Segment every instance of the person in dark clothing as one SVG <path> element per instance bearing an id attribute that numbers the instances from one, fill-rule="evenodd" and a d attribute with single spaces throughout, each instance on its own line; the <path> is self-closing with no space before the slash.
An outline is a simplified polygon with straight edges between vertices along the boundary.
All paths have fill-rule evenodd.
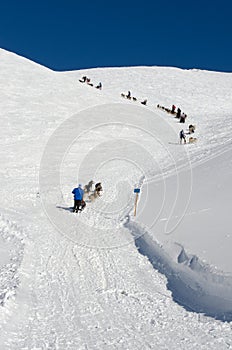
<path id="1" fill-rule="evenodd" d="M 100 90 L 102 89 L 102 83 L 100 81 L 99 84 L 95 87 Z"/>
<path id="2" fill-rule="evenodd" d="M 82 203 L 84 192 L 83 188 L 82 190 L 82 186 L 83 185 L 79 184 L 78 188 L 74 188 L 72 192 L 74 195 L 74 205 L 73 212 L 76 212 L 77 213 L 80 209 Z"/>
<path id="3" fill-rule="evenodd" d="M 86 82 L 87 78 L 86 76 L 84 76 L 83 75 L 82 80 L 78 80 L 83 83 Z"/>
<path id="4" fill-rule="evenodd" d="M 74 198 L 74 205 L 73 212 L 78 213 L 79 209 L 80 211 L 81 203 L 83 201 L 79 200 L 75 200 Z"/>
<path id="5" fill-rule="evenodd" d="M 179 107 L 177 110 L 176 118 L 180 118 L 181 114 L 181 109 Z"/>
<path id="6" fill-rule="evenodd" d="M 185 144 L 186 142 L 186 138 L 183 128 L 180 132 L 179 137 L 180 135 L 180 144 L 182 144 L 182 141 L 183 139 Z"/>
<path id="7" fill-rule="evenodd" d="M 174 114 L 175 112 L 176 106 L 174 105 L 172 105 L 171 113 Z"/>
<path id="8" fill-rule="evenodd" d="M 131 99 L 131 92 L 129 90 L 127 96 L 126 94 L 127 99 Z"/>
<path id="9" fill-rule="evenodd" d="M 185 119 L 187 118 L 187 115 L 183 113 L 182 113 L 180 117 L 180 123 L 185 123 Z"/>

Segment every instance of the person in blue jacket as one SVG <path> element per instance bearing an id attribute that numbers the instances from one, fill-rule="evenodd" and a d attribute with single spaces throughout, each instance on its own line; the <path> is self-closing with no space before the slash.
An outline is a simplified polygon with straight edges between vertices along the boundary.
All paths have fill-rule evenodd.
<path id="1" fill-rule="evenodd" d="M 79 184 L 78 188 L 74 188 L 72 192 L 74 195 L 74 205 L 73 212 L 77 212 L 76 213 L 80 210 L 81 212 L 80 206 L 81 208 L 84 192 L 83 188 L 82 190 L 82 186 L 83 185 Z"/>

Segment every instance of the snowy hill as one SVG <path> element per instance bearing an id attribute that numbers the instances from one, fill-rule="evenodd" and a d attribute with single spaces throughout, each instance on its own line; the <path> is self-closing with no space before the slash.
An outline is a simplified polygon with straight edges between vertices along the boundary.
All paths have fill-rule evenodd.
<path id="1" fill-rule="evenodd" d="M 232 74 L 165 67 L 145 67 L 94 69 L 69 72 L 54 72 L 9 52 L 0 49 L 0 74 L 1 156 L 0 267 L 0 325 L 1 331 L 0 348 L 6 350 L 25 349 L 228 349 L 232 347 L 232 260 L 230 250 L 232 240 L 230 210 L 231 188 Z M 78 183 L 87 184 L 91 179 L 102 182 L 104 194 L 93 202 L 87 201 L 87 208 L 80 214 L 73 214 L 70 207 L 73 203 L 71 191 Z M 179 145 L 179 131 L 190 124 L 196 125 L 196 144 Z M 186 124 L 182 124 L 172 115 L 157 107 L 157 103 L 170 109 L 173 103 L 187 114 Z M 136 218 L 133 214 L 135 186 L 141 189 Z M 78 81 L 85 74 L 94 83 L 93 87 Z M 129 89 L 137 101 L 121 98 Z M 101 91 L 94 87 L 101 81 L 104 87 Z M 144 99 L 148 99 L 147 106 L 140 105 Z"/>

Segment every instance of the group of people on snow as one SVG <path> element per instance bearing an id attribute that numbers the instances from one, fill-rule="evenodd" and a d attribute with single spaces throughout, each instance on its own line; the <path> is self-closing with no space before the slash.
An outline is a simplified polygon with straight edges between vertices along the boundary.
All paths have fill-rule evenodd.
<path id="1" fill-rule="evenodd" d="M 185 123 L 185 121 L 187 117 L 188 116 L 184 113 L 180 111 L 182 110 L 178 107 L 176 111 L 176 106 L 174 105 L 173 104 L 171 109 L 163 106 L 160 106 L 158 103 L 157 108 L 159 108 L 167 112 L 168 113 L 174 114 L 176 119 L 177 118 L 178 118 L 180 123 Z"/>
<path id="2" fill-rule="evenodd" d="M 186 117 L 187 119 L 187 114 L 183 113 L 179 107 L 176 110 L 176 106 L 173 104 L 171 109 L 160 105 L 158 103 L 157 107 L 167 112 L 175 115 L 175 118 L 178 118 L 180 123 L 185 123 Z M 76 197 L 82 197 L 81 199 L 76 199 L 78 201 L 81 201 L 81 205 L 79 202 L 76 203 L 78 203 L 75 207 L 75 203 L 74 204 L 74 212 L 79 204 L 78 210 L 83 210 L 86 205 L 85 200 L 84 202 L 83 198 L 85 192 L 81 187 L 81 185 L 77 186 L 79 187 L 73 190 L 74 198 L 74 202 L 75 202 L 75 196 Z M 186 143 L 186 134 L 190 134 L 194 133 L 195 129 L 195 125 L 189 125 L 189 129 L 186 133 L 183 129 L 179 132 L 180 142 L 182 145 L 182 142 Z M 130 91 L 129 90 L 127 94 L 121 93 L 121 97 L 128 99 L 128 100 L 137 101 L 137 98 L 132 96 Z M 86 83 L 91 86 L 95 86 L 93 84 L 87 76 L 83 76 L 79 81 L 82 83 Z M 88 199 L 95 198 L 100 195 L 100 193 L 96 188 L 97 185 L 102 185 L 99 183 L 95 185 L 95 189 L 90 198 Z M 99 84 L 95 87 L 100 90 L 102 89 L 102 84 L 100 81 Z M 189 143 L 191 138 L 191 142 L 195 142 L 197 138 L 190 137 L 189 139 Z M 147 105 L 147 99 L 146 99 L 140 102 L 142 103 L 140 104 Z M 91 187 L 93 183 L 92 180 L 84 187 L 91 185 L 89 184 L 92 182 Z M 79 194 L 82 190 L 83 191 L 83 195 Z M 77 196 L 76 195 L 77 192 Z"/>
<path id="3" fill-rule="evenodd" d="M 187 114 L 186 114 L 180 111 L 182 110 L 178 107 L 177 110 L 176 114 L 176 118 L 178 118 L 180 123 L 185 123 L 185 119 L 187 118 Z M 172 114 L 175 114 L 175 108 L 176 108 L 174 104 L 172 107 Z"/>
<path id="4" fill-rule="evenodd" d="M 180 123 L 185 123 L 187 116 L 185 113 L 181 112 L 181 109 L 179 108 L 178 107 L 176 111 L 176 107 L 173 103 L 171 110 L 170 108 L 167 108 L 158 104 L 157 107 L 158 108 L 163 110 L 167 112 L 167 113 L 174 114 L 176 119 L 177 118 L 178 118 Z M 190 124 L 188 128 L 188 131 L 185 132 L 183 129 L 179 132 L 180 144 L 182 144 L 182 142 L 186 143 L 186 137 L 187 133 L 189 135 L 194 133 L 196 128 L 194 125 Z M 196 142 L 197 139 L 193 137 L 189 137 L 189 143 L 193 143 Z"/>
<path id="5" fill-rule="evenodd" d="M 90 201 L 100 196 L 101 195 L 102 187 L 101 183 L 99 182 L 95 184 L 95 188 L 93 192 L 94 193 L 91 193 L 92 189 L 92 186 L 94 183 L 92 179 L 88 184 L 84 186 L 84 190 L 82 187 L 82 184 L 79 184 L 78 187 L 73 189 L 72 193 L 74 196 L 74 203 L 73 212 L 78 213 L 79 211 L 81 212 L 86 206 L 85 196 L 89 196 Z"/>
<path id="6" fill-rule="evenodd" d="M 121 93 L 121 97 L 134 101 L 137 101 L 137 98 L 132 96 L 131 95 L 131 91 L 130 92 L 129 90 L 127 94 Z M 140 104 L 147 105 L 147 99 L 146 99 L 140 102 L 142 103 Z"/>
<path id="7" fill-rule="evenodd" d="M 86 83 L 91 86 L 93 87 L 94 86 L 93 82 L 92 84 L 90 78 L 86 77 L 88 76 L 84 76 L 80 79 L 78 80 L 82 83 Z M 102 88 L 102 84 L 100 81 L 96 87 L 95 85 L 95 88 L 101 90 Z"/>

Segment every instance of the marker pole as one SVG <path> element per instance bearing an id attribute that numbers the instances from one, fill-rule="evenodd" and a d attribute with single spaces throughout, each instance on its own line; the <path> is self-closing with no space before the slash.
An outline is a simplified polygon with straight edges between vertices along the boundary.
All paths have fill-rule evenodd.
<path id="1" fill-rule="evenodd" d="M 137 210 L 137 206 L 139 194 L 137 192 L 136 195 L 135 199 L 134 212 L 134 216 L 136 216 Z"/>

